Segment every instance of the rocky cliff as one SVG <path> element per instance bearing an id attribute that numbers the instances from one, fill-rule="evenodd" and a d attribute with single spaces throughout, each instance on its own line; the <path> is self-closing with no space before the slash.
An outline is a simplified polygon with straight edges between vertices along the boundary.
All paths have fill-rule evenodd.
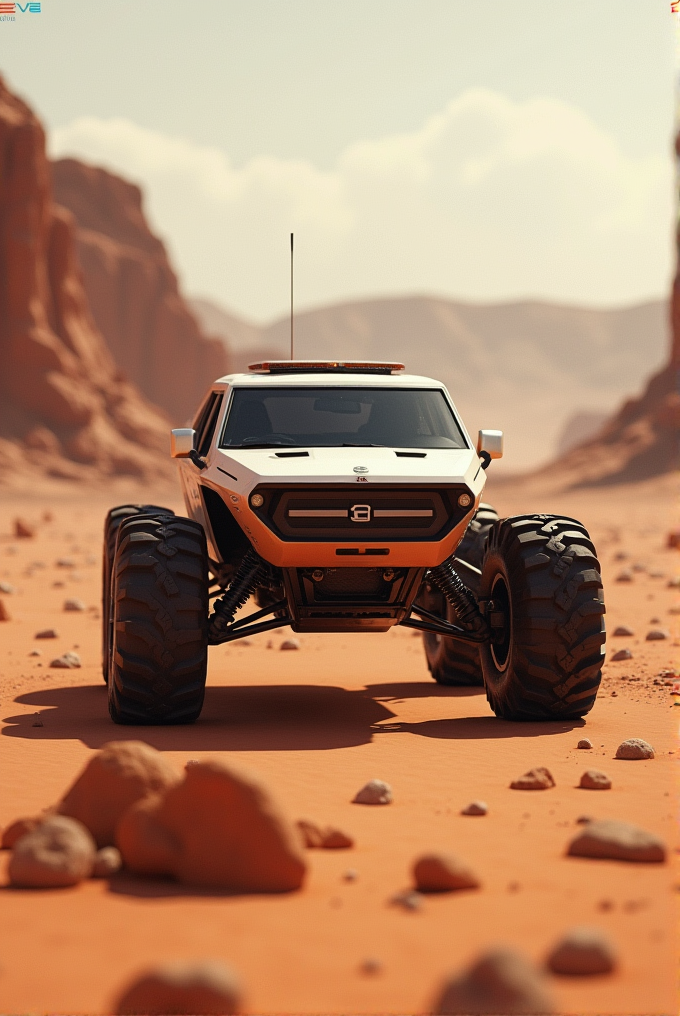
<path id="1" fill-rule="evenodd" d="M 0 78 L 0 364 L 0 479 L 22 472 L 70 478 L 92 478 L 103 475 L 127 474 L 147 478 L 170 475 L 172 468 L 167 456 L 169 423 L 161 411 L 150 405 L 132 384 L 122 378 L 90 311 L 77 262 L 74 221 L 70 212 L 54 203 L 43 128 L 29 106 L 11 92 Z"/>
<path id="2" fill-rule="evenodd" d="M 86 165 L 73 159 L 62 159 L 51 165 L 55 199 L 72 213 L 77 223 L 77 250 L 86 292 L 96 324 L 103 335 L 119 369 L 155 404 L 162 407 L 177 425 L 192 417 L 209 384 L 229 370 L 229 358 L 224 342 L 206 337 L 181 295 L 163 243 L 151 231 L 144 214 L 140 188 L 105 170 Z"/>

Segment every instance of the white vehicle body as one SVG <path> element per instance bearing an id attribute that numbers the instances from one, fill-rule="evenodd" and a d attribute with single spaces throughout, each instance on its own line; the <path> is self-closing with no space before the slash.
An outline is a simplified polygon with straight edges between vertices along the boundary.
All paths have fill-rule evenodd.
<path id="1" fill-rule="evenodd" d="M 210 391 L 223 396 L 209 449 L 204 457 L 207 465 L 202 471 L 188 458 L 180 459 L 180 476 L 188 514 L 205 527 L 212 559 L 222 560 L 203 492 L 206 488 L 215 490 L 261 557 L 276 567 L 339 567 L 373 563 L 365 557 L 381 556 L 385 565 L 426 568 L 438 565 L 454 552 L 479 502 L 486 478 L 482 463 L 446 388 L 434 379 L 412 375 L 327 373 L 299 374 L 234 374 L 218 379 Z M 469 447 L 463 449 L 380 447 L 307 447 L 303 449 L 269 448 L 220 448 L 220 439 L 236 389 L 295 388 L 397 388 L 441 391 L 450 407 Z M 283 486 L 292 490 L 342 487 L 349 497 L 348 512 L 356 505 L 372 509 L 368 523 L 363 520 L 361 512 L 354 512 L 353 532 L 344 532 L 341 540 L 320 534 L 312 541 L 281 537 L 249 503 L 255 489 L 271 485 Z M 456 499 L 467 492 L 471 499 L 452 526 L 444 526 L 445 533 L 439 537 L 389 539 L 371 534 L 377 520 L 372 499 L 375 490 L 387 488 L 399 492 L 428 489 L 455 492 Z"/>

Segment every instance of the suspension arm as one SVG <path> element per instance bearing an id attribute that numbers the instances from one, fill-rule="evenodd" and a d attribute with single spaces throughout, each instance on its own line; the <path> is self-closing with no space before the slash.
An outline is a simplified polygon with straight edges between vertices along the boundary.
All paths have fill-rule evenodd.
<path id="1" fill-rule="evenodd" d="M 456 639 L 460 641 L 476 644 L 482 644 L 490 641 L 489 634 L 482 632 L 467 631 L 439 617 L 416 604 L 410 609 L 422 618 L 421 620 L 409 616 L 399 623 L 403 626 L 437 634 Z"/>

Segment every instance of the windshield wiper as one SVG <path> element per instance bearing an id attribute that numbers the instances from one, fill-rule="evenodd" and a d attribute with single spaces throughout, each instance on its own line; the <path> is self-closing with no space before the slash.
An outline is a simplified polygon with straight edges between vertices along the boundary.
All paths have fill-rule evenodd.
<path id="1" fill-rule="evenodd" d="M 342 443 L 341 447 L 386 447 L 385 445 L 372 443 L 346 443 Z"/>
<path id="2" fill-rule="evenodd" d="M 231 447 L 252 448 L 288 447 L 295 448 L 301 446 L 294 444 L 287 441 L 279 440 L 261 441 L 245 439 L 240 446 L 233 446 Z"/>

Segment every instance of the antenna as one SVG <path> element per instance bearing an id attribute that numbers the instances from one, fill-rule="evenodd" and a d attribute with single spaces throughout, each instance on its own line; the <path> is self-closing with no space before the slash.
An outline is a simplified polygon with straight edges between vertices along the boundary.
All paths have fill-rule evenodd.
<path id="1" fill-rule="evenodd" d="M 294 261 L 294 235 L 291 231 L 290 238 L 290 359 L 293 360 L 294 356 L 294 305 L 293 301 L 294 285 L 293 263 Z"/>

